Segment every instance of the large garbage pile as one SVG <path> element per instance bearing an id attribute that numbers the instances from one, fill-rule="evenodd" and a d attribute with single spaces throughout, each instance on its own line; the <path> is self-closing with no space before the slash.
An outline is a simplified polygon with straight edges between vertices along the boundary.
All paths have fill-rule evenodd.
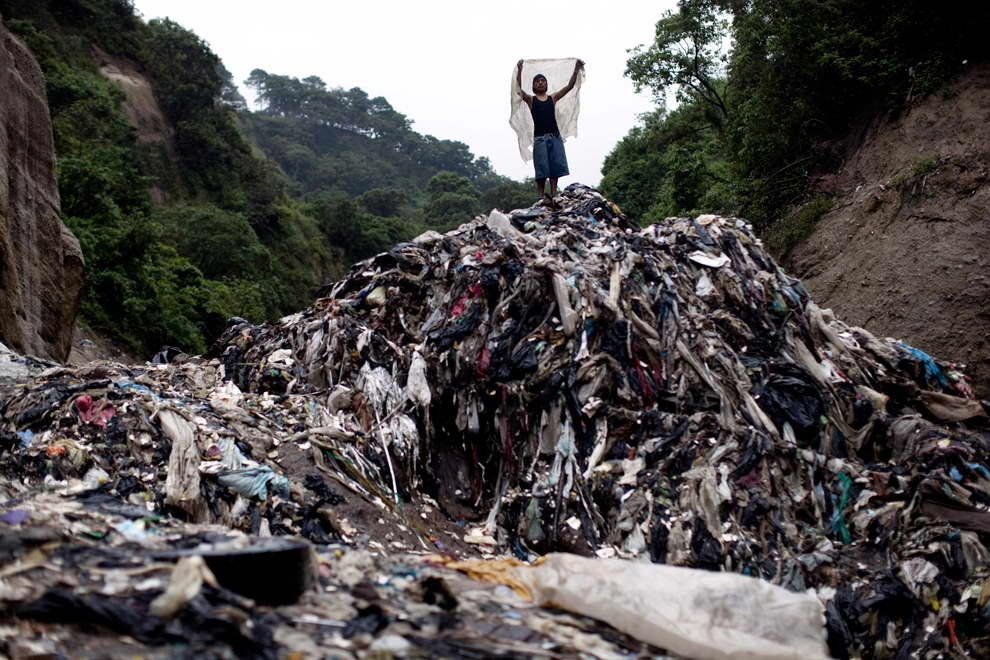
<path id="1" fill-rule="evenodd" d="M 31 520 L 44 521 L 89 580 L 128 544 L 155 555 L 251 535 L 305 537 L 324 550 L 317 574 L 324 588 L 334 588 L 342 546 L 362 545 L 383 556 L 365 567 L 367 577 L 403 553 L 490 556 L 508 554 L 527 561 L 553 550 L 752 575 L 796 592 L 812 589 L 825 605 L 829 652 L 838 655 L 990 653 L 990 478 L 986 403 L 975 400 L 960 367 L 937 361 L 919 349 L 848 326 L 811 302 L 801 284 L 778 269 L 744 221 L 713 216 L 669 220 L 639 230 L 596 191 L 574 184 L 563 193 L 555 211 L 540 206 L 476 219 L 447 234 L 429 233 L 358 265 L 305 311 L 263 327 L 235 321 L 207 356 L 159 366 L 17 364 L 34 376 L 0 387 L 5 508 L 17 525 L 3 540 L 13 558 L 51 541 L 28 541 Z M 464 654 L 467 642 L 388 628 L 411 596 L 398 589 L 390 606 L 354 598 L 346 606 L 321 591 L 322 620 L 356 621 L 406 651 Z M 33 579 L 0 594 L 28 619 L 65 594 L 21 565 L 18 573 Z M 637 651 L 636 641 L 585 623 L 584 641 L 602 654 Z M 162 584 L 135 591 L 137 582 L 120 579 L 117 585 L 144 612 Z M 509 654 L 536 652 L 524 642 L 498 647 L 495 622 L 480 635 L 476 619 L 468 628 Z M 277 621 L 257 619 L 252 649 L 270 648 Z M 335 632 L 327 648 L 361 650 Z M 214 604 L 226 590 L 198 578 Z M 139 641 L 163 644 L 164 623 Z M 504 627 L 508 609 L 480 609 Z M 289 638 L 284 607 L 263 616 L 282 617 L 281 640 Z M 207 616 L 203 602 L 182 616 Z M 310 630 L 293 614 L 291 631 Z M 132 556 L 128 576 L 141 570 Z"/>

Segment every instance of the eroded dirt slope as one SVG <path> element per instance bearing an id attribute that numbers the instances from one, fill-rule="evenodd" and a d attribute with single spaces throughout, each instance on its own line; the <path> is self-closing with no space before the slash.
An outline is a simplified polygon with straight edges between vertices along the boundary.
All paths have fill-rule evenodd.
<path id="1" fill-rule="evenodd" d="M 990 66 L 979 66 L 963 74 L 946 92 L 923 99 L 900 117 L 875 122 L 839 172 L 823 186 L 836 197 L 831 211 L 820 221 L 813 235 L 788 255 L 785 266 L 804 280 L 814 298 L 853 325 L 860 325 L 880 335 L 896 337 L 942 356 L 966 363 L 979 395 L 990 398 L 990 145 Z"/>
<path id="2" fill-rule="evenodd" d="M 157 101 L 151 80 L 143 73 L 138 65 L 128 59 L 111 55 L 94 46 L 93 55 L 103 76 L 117 85 L 126 96 L 122 108 L 129 123 L 135 128 L 138 142 L 150 153 L 155 154 L 166 170 L 170 170 L 178 160 L 175 143 L 175 131 L 166 118 Z M 156 183 L 151 188 L 150 193 L 154 202 L 159 203 L 165 202 L 167 198 L 164 188 Z"/>

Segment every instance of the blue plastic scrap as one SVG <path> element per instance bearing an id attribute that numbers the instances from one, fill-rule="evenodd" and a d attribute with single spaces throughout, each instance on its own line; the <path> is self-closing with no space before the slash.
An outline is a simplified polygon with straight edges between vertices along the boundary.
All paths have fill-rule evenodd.
<path id="1" fill-rule="evenodd" d="M 24 430 L 22 431 L 17 431 L 16 434 L 19 439 L 22 448 L 26 448 L 30 446 L 33 440 L 34 435 L 33 431 L 29 430 Z"/>
<path id="2" fill-rule="evenodd" d="M 285 498 L 289 497 L 289 482 L 286 477 L 275 473 L 270 467 L 264 466 L 262 467 L 254 467 L 224 472 L 218 476 L 218 480 L 222 485 L 234 489 L 243 497 L 256 497 L 260 499 L 267 499 L 269 488 L 271 492 Z"/>
<path id="3" fill-rule="evenodd" d="M 936 380 L 942 387 L 949 387 L 949 382 L 941 369 L 930 355 L 919 349 L 913 347 L 903 342 L 898 342 L 902 348 L 922 362 L 925 366 L 926 372 L 929 378 Z"/>
<path id="4" fill-rule="evenodd" d="M 976 463 L 966 463 L 967 467 L 979 473 L 986 478 L 990 480 L 990 470 L 982 464 Z"/>

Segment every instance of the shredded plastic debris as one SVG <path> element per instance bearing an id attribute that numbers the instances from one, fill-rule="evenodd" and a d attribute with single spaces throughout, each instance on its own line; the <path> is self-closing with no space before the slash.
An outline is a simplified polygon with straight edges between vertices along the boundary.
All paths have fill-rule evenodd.
<path id="1" fill-rule="evenodd" d="M 919 350 L 847 325 L 813 303 L 799 282 L 780 270 L 744 221 L 707 215 L 637 228 L 595 190 L 572 184 L 553 213 L 541 206 L 478 218 L 445 235 L 430 232 L 359 264 L 310 308 L 271 325 L 234 321 L 208 355 L 170 364 L 131 366 L 97 363 L 75 369 L 4 355 L 5 373 L 24 374 L 0 381 L 4 568 L 0 596 L 21 622 L 96 623 L 120 632 L 140 613 L 131 638 L 149 647 L 170 643 L 169 631 L 200 627 L 185 643 L 198 650 L 222 647 L 252 654 L 428 653 L 437 655 L 657 653 L 638 628 L 572 614 L 538 608 L 501 587 L 471 582 L 433 559 L 435 553 L 467 559 L 513 556 L 527 562 L 554 551 L 740 574 L 801 594 L 810 589 L 824 609 L 830 655 L 988 655 L 990 615 L 990 447 L 986 402 L 975 401 L 962 375 Z M 303 537 L 314 545 L 312 566 L 288 572 L 298 584 L 310 584 L 297 604 L 262 610 L 211 565 L 216 585 L 173 567 L 178 549 L 217 553 L 269 536 Z M 235 609 L 255 623 L 249 634 L 233 625 Z M 179 607 L 170 622 L 147 613 L 157 597 L 159 613 Z"/>

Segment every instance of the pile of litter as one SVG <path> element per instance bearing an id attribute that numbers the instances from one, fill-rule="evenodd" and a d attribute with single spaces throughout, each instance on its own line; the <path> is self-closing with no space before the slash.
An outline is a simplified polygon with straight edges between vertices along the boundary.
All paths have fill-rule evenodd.
<path id="1" fill-rule="evenodd" d="M 5 607 L 0 644 L 8 657 L 68 653 L 90 656 L 281 657 L 289 651 L 315 657 L 343 655 L 473 657 L 533 655 L 613 658 L 658 653 L 648 642 L 710 655 L 726 648 L 789 657 L 822 656 L 821 605 L 813 595 L 792 593 L 756 579 L 711 573 L 692 577 L 693 569 L 677 569 L 676 584 L 660 565 L 609 565 L 601 560 L 573 571 L 567 554 L 534 568 L 483 561 L 451 562 L 451 554 L 471 554 L 424 495 L 422 503 L 395 508 L 356 497 L 345 474 L 336 478 L 341 494 L 320 475 L 329 473 L 322 458 L 309 459 L 307 431 L 323 428 L 306 421 L 306 396 L 243 395 L 217 377 L 215 365 L 196 359 L 184 364 L 135 367 L 101 364 L 75 369 L 23 359 L 0 349 L 0 361 L 14 368 L 0 372 L 4 417 L 27 429 L 2 434 L 5 443 L 0 583 L 0 599 Z M 666 581 L 678 587 L 645 617 L 629 616 L 657 592 L 640 593 L 643 585 Z M 751 615 L 753 602 L 770 599 L 788 610 L 772 622 Z M 485 574 L 522 592 L 474 583 L 454 571 Z M 569 611 L 534 609 L 534 602 L 563 604 L 570 593 Z M 721 613 L 727 598 L 739 604 L 733 617 Z M 268 449 L 262 466 L 245 457 Z M 34 371 L 35 379 L 26 385 L 12 383 Z M 346 453 L 328 452 L 328 456 L 346 463 Z M 653 580 L 643 580 L 643 570 L 653 570 Z M 592 599 L 588 581 L 599 589 Z M 203 378 L 216 380 L 206 391 Z"/>
<path id="2" fill-rule="evenodd" d="M 538 207 L 474 220 L 445 235 L 431 232 L 360 264 L 305 312 L 260 327 L 236 320 L 207 356 L 169 365 L 68 367 L 20 363 L 5 372 L 23 374 L 0 388 L 3 509 L 21 519 L 3 540 L 20 563 L 41 544 L 18 539 L 38 520 L 60 533 L 62 568 L 85 565 L 87 577 L 130 543 L 158 553 L 260 536 L 305 537 L 320 550 L 317 608 L 343 608 L 322 620 L 351 621 L 372 606 L 381 621 L 408 621 L 376 600 L 334 601 L 340 575 L 331 567 L 344 547 L 363 546 L 381 557 L 363 574 L 373 583 L 410 552 L 483 557 L 510 554 L 528 562 L 552 550 L 749 575 L 799 593 L 811 588 L 825 606 L 829 651 L 834 655 L 990 653 L 990 477 L 986 403 L 975 400 L 959 367 L 942 363 L 915 348 L 846 325 L 811 302 L 801 284 L 778 269 L 744 221 L 711 216 L 673 219 L 639 230 L 597 192 L 575 184 L 562 193 L 557 212 Z M 35 579 L 0 596 L 28 618 L 52 599 L 40 555 L 24 575 Z M 164 590 L 160 580 L 141 592 L 138 561 L 115 584 L 144 613 Z M 581 621 L 602 646 L 594 654 L 637 652 L 636 641 Z M 192 560 L 179 564 L 215 603 L 226 586 L 214 587 Z M 456 574 L 423 557 L 400 561 L 443 581 Z M 401 630 L 393 635 L 425 652 L 464 655 L 465 648 L 428 647 Z M 644 641 L 666 640 L 599 616 Z M 535 653 L 538 647 L 520 641 L 505 653 Z M 336 633 L 331 649 L 361 650 Z M 391 607 L 403 609 L 411 596 L 400 588 Z M 207 616 L 203 602 L 179 616 Z M 288 620 L 285 605 L 263 615 Z M 510 615 L 494 609 L 484 615 L 490 622 Z M 98 515 L 104 523 L 87 526 L 85 515 Z M 390 637 L 377 623 L 365 631 Z"/>

